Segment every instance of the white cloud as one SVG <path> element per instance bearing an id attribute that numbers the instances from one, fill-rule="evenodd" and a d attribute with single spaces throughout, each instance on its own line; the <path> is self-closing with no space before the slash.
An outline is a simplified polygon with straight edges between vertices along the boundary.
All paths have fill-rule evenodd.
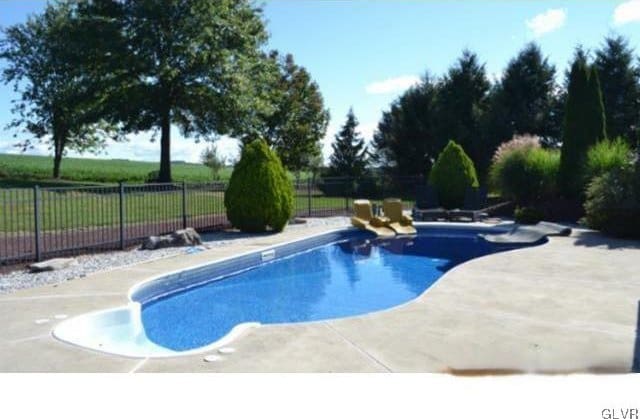
<path id="1" fill-rule="evenodd" d="M 629 0 L 617 6 L 614 10 L 613 20 L 615 25 L 619 26 L 631 22 L 640 21 L 640 0 Z"/>
<path id="2" fill-rule="evenodd" d="M 567 17 L 567 13 L 566 9 L 550 9 L 545 12 L 541 13 L 526 21 L 526 25 L 536 38 L 545 34 L 558 29 L 565 24 Z"/>
<path id="3" fill-rule="evenodd" d="M 412 86 L 420 82 L 420 78 L 415 75 L 404 75 L 397 77 L 388 79 L 381 81 L 371 83 L 366 86 L 366 92 L 370 94 L 385 94 L 403 91 Z"/>
<path id="4" fill-rule="evenodd" d="M 101 158 L 124 158 L 132 160 L 159 161 L 160 157 L 160 152 L 159 133 L 156 137 L 156 142 L 150 142 L 151 134 L 146 132 L 127 136 L 129 141 L 121 143 L 110 143 L 106 150 L 106 153 L 102 154 Z M 211 143 L 204 141 L 196 143 L 194 139 L 182 137 L 176 127 L 172 127 L 171 161 L 184 161 L 194 163 L 200 162 L 200 156 L 203 150 L 208 147 Z M 236 158 L 239 153 L 238 143 L 235 139 L 227 137 L 222 137 L 214 142 L 220 155 L 226 158 Z"/>
<path id="5" fill-rule="evenodd" d="M 22 148 L 17 146 L 16 147 L 17 143 L 22 141 L 18 138 L 14 138 L 10 135 L 8 131 L 0 131 L 0 135 L 4 135 L 0 141 L 0 153 L 7 154 L 22 154 Z M 39 155 L 52 155 L 49 145 L 41 142 L 34 141 L 32 147 L 28 150 L 26 154 Z"/>

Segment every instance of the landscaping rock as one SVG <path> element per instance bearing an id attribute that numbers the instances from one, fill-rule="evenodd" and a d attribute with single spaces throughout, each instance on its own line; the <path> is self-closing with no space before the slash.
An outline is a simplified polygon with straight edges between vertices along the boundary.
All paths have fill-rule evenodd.
<path id="1" fill-rule="evenodd" d="M 192 228 L 188 228 L 184 229 L 178 230 L 168 235 L 158 236 L 149 236 L 142 245 L 141 249 L 148 250 L 152 250 L 169 247 L 192 246 L 201 245 L 202 241 L 200 235 Z"/>
<path id="2" fill-rule="evenodd" d="M 55 258 L 48 260 L 31 264 L 28 267 L 31 272 L 41 272 L 59 270 L 75 265 L 76 261 L 72 258 Z"/>

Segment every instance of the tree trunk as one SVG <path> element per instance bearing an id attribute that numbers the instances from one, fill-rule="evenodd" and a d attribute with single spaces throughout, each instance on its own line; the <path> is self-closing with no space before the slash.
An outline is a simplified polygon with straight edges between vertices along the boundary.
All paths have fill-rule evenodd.
<path id="1" fill-rule="evenodd" d="M 161 154 L 160 169 L 158 179 L 159 182 L 168 183 L 172 181 L 171 170 L 171 163 L 170 150 L 171 146 L 170 127 L 170 122 L 169 111 L 167 110 L 162 117 L 161 124 Z"/>
<path id="2" fill-rule="evenodd" d="M 61 162 L 66 141 L 66 131 L 59 129 L 54 129 L 53 137 L 54 145 L 54 154 L 53 177 L 55 179 L 60 179 L 60 174 Z"/>
<path id="3" fill-rule="evenodd" d="M 55 148 L 54 155 L 53 176 L 54 179 L 59 179 L 60 177 L 60 169 L 61 165 L 62 153 L 57 151 L 59 150 L 57 146 L 53 148 Z"/>

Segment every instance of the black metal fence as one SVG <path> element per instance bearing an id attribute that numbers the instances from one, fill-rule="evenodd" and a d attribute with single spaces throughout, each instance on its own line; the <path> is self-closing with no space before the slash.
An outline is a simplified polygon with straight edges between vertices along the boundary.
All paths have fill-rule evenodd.
<path id="1" fill-rule="evenodd" d="M 165 234 L 181 228 L 192 227 L 201 232 L 217 230 L 230 227 L 224 205 L 225 182 L 201 184 L 180 183 L 66 187 L 40 187 L 12 189 L 0 189 L 0 264 L 5 265 L 65 255 L 112 249 L 123 249 L 139 243 L 147 236 Z M 417 177 L 395 178 L 376 177 L 363 179 L 335 178 L 295 181 L 295 217 L 320 217 L 350 214 L 354 198 L 367 198 L 376 202 L 390 196 L 402 198 L 408 208 L 412 206 L 416 188 L 424 179 Z"/>

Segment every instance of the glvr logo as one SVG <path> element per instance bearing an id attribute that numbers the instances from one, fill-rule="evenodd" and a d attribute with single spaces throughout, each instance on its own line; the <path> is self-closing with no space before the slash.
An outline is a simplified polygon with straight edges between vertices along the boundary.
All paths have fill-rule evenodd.
<path id="1" fill-rule="evenodd" d="M 602 409 L 602 419 L 640 419 L 639 412 L 638 408 L 631 408 L 625 409 L 619 408 L 621 409 Z"/>

